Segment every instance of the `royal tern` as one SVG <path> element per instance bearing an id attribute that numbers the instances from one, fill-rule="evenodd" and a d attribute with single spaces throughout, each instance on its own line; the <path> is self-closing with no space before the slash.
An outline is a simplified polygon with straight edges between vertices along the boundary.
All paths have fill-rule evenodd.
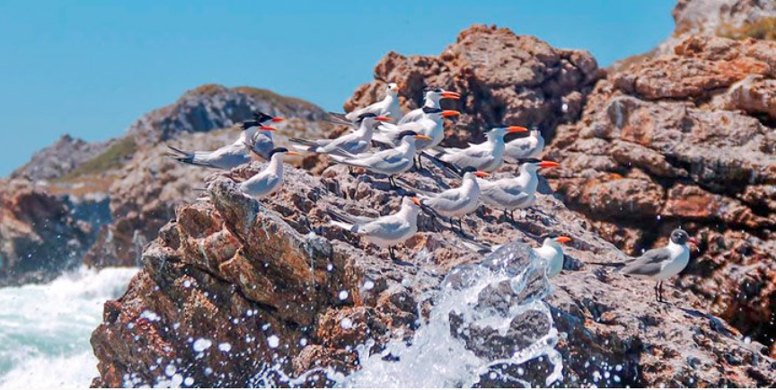
<path id="1" fill-rule="evenodd" d="M 571 238 L 564 236 L 560 236 L 556 237 L 549 237 L 545 238 L 541 247 L 537 248 L 533 248 L 533 251 L 541 261 L 548 278 L 552 278 L 560 273 L 563 268 L 564 260 L 564 253 L 561 244 L 571 241 Z"/>
<path id="2" fill-rule="evenodd" d="M 289 139 L 290 145 L 299 151 L 330 154 L 343 154 L 342 152 L 355 155 L 367 152 L 370 148 L 374 130 L 381 122 L 386 122 L 390 120 L 387 116 L 380 116 L 370 113 L 365 113 L 360 115 L 357 122 L 359 126 L 357 130 L 346 134 L 335 139 L 308 140 L 296 138 Z"/>
<path id="3" fill-rule="evenodd" d="M 424 91 L 424 106 L 420 108 L 411 111 L 402 117 L 398 122 L 400 125 L 405 123 L 417 121 L 423 117 L 424 113 L 423 108 L 441 109 L 440 100 L 443 99 L 450 99 L 459 100 L 461 95 L 455 92 L 446 91 L 440 88 L 429 88 Z"/>
<path id="4" fill-rule="evenodd" d="M 656 298 L 658 302 L 667 302 L 663 299 L 662 288 L 663 281 L 679 274 L 688 265 L 690 258 L 690 249 L 687 244 L 689 242 L 697 245 L 697 241 L 689 237 L 688 233 L 681 229 L 676 229 L 672 231 L 669 242 L 665 247 L 653 249 L 648 251 L 641 256 L 626 264 L 620 270 L 621 273 L 637 277 L 650 279 L 656 281 L 655 290 Z"/>
<path id="5" fill-rule="evenodd" d="M 363 168 L 371 172 L 387 175 L 391 186 L 395 187 L 394 176 L 408 171 L 412 166 L 414 157 L 416 152 L 416 140 L 429 140 L 430 137 L 411 131 L 405 131 L 400 134 L 401 142 L 397 147 L 380 151 L 373 154 L 365 154 L 344 156 L 338 155 L 330 155 L 331 159 L 338 163 L 344 164 L 353 167 Z"/>
<path id="6" fill-rule="evenodd" d="M 532 128 L 528 137 L 518 138 L 506 143 L 505 145 L 504 156 L 505 161 L 512 163 L 525 159 L 536 158 L 540 155 L 545 145 L 545 141 L 541 133 L 537 128 Z"/>
<path id="7" fill-rule="evenodd" d="M 344 115 L 331 113 L 335 117 L 343 118 L 350 122 L 355 122 L 363 113 L 371 113 L 380 116 L 386 116 L 390 117 L 392 122 L 397 122 L 403 117 L 398 98 L 399 86 L 395 83 L 389 83 L 386 88 L 386 94 L 384 99 L 369 106 L 359 109 L 354 110 Z"/>
<path id="8" fill-rule="evenodd" d="M 284 118 L 274 118 L 269 116 L 263 117 L 260 112 L 257 116 L 265 121 L 263 122 L 256 120 L 245 121 L 241 123 L 242 130 L 238 139 L 233 143 L 222 147 L 214 151 L 186 151 L 169 146 L 167 147 L 175 153 L 171 157 L 180 162 L 198 166 L 228 170 L 243 164 L 250 162 L 251 158 L 250 154 L 245 145 L 248 144 L 257 144 L 259 149 L 258 153 L 260 156 L 267 144 L 265 135 L 257 136 L 259 132 L 268 132 L 275 131 L 275 128 L 266 125 L 263 123 L 282 121 Z M 272 139 L 269 135 L 269 143 L 272 143 Z"/>
<path id="9" fill-rule="evenodd" d="M 261 171 L 239 185 L 239 189 L 245 194 L 258 200 L 271 194 L 279 190 L 283 183 L 284 168 L 283 157 L 287 155 L 293 156 L 301 154 L 282 147 L 276 148 L 269 152 L 269 162 L 265 169 Z M 259 154 L 251 149 L 252 153 L 257 156 Z"/>
<path id="10" fill-rule="evenodd" d="M 453 164 L 461 168 L 466 167 L 472 167 L 479 171 L 492 172 L 500 168 L 503 164 L 503 156 L 505 145 L 504 140 L 504 136 L 509 133 L 525 132 L 528 129 L 518 126 L 511 126 L 507 127 L 497 127 L 492 129 L 486 133 L 487 140 L 480 144 L 470 144 L 468 148 L 461 149 L 457 148 L 435 148 L 430 154 L 434 157 L 448 163 Z"/>
<path id="11" fill-rule="evenodd" d="M 417 232 L 417 217 L 420 210 L 420 201 L 416 198 L 405 197 L 402 201 L 401 208 L 397 213 L 376 218 L 361 217 L 348 215 L 331 210 L 328 211 L 333 220 L 329 223 L 356 234 L 362 235 L 370 242 L 381 248 L 388 248 L 391 258 L 395 260 L 395 254 L 392 246 L 402 243 Z"/>
<path id="12" fill-rule="evenodd" d="M 276 123 L 284 121 L 285 119 L 281 117 L 274 117 L 262 112 L 257 112 L 253 114 L 253 120 L 241 122 L 241 126 L 243 130 L 252 131 L 254 132 L 250 139 L 253 146 L 252 150 L 260 155 L 265 160 L 269 161 L 269 154 L 275 147 L 271 130 L 261 127 L 271 123 Z"/>
<path id="13" fill-rule="evenodd" d="M 454 229 L 453 218 L 458 218 L 459 229 L 463 234 L 463 229 L 461 217 L 474 211 L 478 208 L 480 199 L 480 187 L 476 178 L 484 178 L 489 176 L 488 173 L 474 170 L 473 168 L 468 167 L 463 169 L 464 174 L 459 187 L 448 189 L 442 192 L 436 193 L 415 188 L 404 181 L 401 183 L 417 194 L 423 206 L 429 207 L 437 214 L 449 218 L 451 225 Z"/>
<path id="14" fill-rule="evenodd" d="M 533 159 L 524 162 L 520 167 L 520 174 L 516 177 L 508 178 L 492 181 L 488 181 L 480 180 L 481 198 L 485 204 L 495 209 L 503 209 L 505 218 L 510 216 L 514 222 L 513 210 L 522 209 L 530 206 L 535 202 L 536 198 L 535 193 L 539 182 L 537 172 L 538 168 L 551 168 L 561 166 L 557 162 L 547 161 L 541 161 Z"/>
<path id="15" fill-rule="evenodd" d="M 426 141 L 419 141 L 416 146 L 417 150 L 420 151 L 430 148 L 436 147 L 445 138 L 443 118 L 460 115 L 460 112 L 453 110 L 444 110 L 437 108 L 425 107 L 421 109 L 422 114 L 418 120 L 397 125 L 386 123 L 380 124 L 374 137 L 375 141 L 394 146 L 398 144 L 400 140 L 400 135 L 404 131 L 411 131 L 428 136 L 430 139 Z M 418 169 L 423 169 L 420 160 L 420 155 L 417 158 Z"/>

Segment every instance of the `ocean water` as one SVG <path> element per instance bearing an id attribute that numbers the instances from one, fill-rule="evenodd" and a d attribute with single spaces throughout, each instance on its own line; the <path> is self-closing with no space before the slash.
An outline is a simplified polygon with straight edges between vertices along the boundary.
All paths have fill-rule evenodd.
<path id="1" fill-rule="evenodd" d="M 89 341 L 91 333 L 101 322 L 104 301 L 119 297 L 125 290 L 130 280 L 139 270 L 134 268 L 110 268 L 98 271 L 82 268 L 59 277 L 50 283 L 17 287 L 0 288 L 0 388 L 45 387 L 88 387 L 92 379 L 97 376 L 96 361 Z"/>

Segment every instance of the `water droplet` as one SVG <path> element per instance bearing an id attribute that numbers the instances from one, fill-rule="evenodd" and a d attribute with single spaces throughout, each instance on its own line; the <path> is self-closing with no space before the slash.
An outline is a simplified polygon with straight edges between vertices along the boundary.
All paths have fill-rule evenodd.
<path id="1" fill-rule="evenodd" d="M 231 344 L 227 343 L 221 343 L 218 345 L 218 349 L 223 352 L 228 352 L 230 351 L 232 347 Z"/>
<path id="2" fill-rule="evenodd" d="M 279 345 L 280 341 L 278 337 L 274 335 L 273 335 L 269 337 L 268 337 L 267 341 L 270 348 L 277 348 Z"/>
<path id="3" fill-rule="evenodd" d="M 193 345 L 193 349 L 197 352 L 202 352 L 211 347 L 213 342 L 207 339 L 201 338 L 195 341 Z"/>
<path id="4" fill-rule="evenodd" d="M 369 280 L 367 280 L 364 282 L 363 289 L 368 291 L 374 288 L 375 285 L 373 281 Z"/>
<path id="5" fill-rule="evenodd" d="M 349 319 L 349 318 L 345 318 L 341 320 L 341 327 L 344 329 L 351 329 L 353 325 L 352 320 Z"/>
<path id="6" fill-rule="evenodd" d="M 349 295 L 347 291 L 343 290 L 339 292 L 339 299 L 341 300 L 345 300 L 347 299 Z"/>

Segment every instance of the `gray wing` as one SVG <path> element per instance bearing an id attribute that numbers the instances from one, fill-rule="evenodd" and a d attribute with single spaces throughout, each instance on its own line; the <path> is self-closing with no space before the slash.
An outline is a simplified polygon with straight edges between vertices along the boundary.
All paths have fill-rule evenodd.
<path id="1" fill-rule="evenodd" d="M 228 170 L 250 161 L 250 156 L 244 146 L 238 145 L 228 145 L 211 152 L 194 152 L 194 161 L 198 163 L 209 165 L 215 167 Z"/>
<path id="2" fill-rule="evenodd" d="M 416 121 L 422 117 L 423 113 L 422 109 L 415 109 L 404 115 L 398 123 L 400 125 L 411 122 L 415 122 Z"/>
<path id="3" fill-rule="evenodd" d="M 621 269 L 621 272 L 626 274 L 650 276 L 656 275 L 660 273 L 664 262 L 670 260 L 670 253 L 668 249 L 664 248 L 656 248 L 648 251 L 638 258 L 629 263 Z"/>
<path id="4" fill-rule="evenodd" d="M 461 150 L 451 154 L 447 154 L 442 157 L 444 161 L 458 165 L 460 167 L 472 167 L 479 169 L 484 166 L 493 158 L 492 151 L 488 151 L 480 148 L 470 148 L 468 149 Z"/>
<path id="5" fill-rule="evenodd" d="M 368 149 L 369 143 L 357 136 L 357 134 L 349 134 L 331 141 L 321 149 L 323 153 L 332 153 L 339 149 L 352 154 L 357 154 L 362 153 Z"/>
<path id="6" fill-rule="evenodd" d="M 358 227 L 358 233 L 360 233 L 383 238 L 395 238 L 403 235 L 405 226 L 406 225 L 405 221 L 392 215 L 387 217 L 379 218 L 371 222 Z"/>
<path id="7" fill-rule="evenodd" d="M 274 142 L 271 134 L 264 134 L 262 131 L 254 135 L 252 149 L 266 160 L 268 160 L 270 152 L 274 149 Z"/>
<path id="8" fill-rule="evenodd" d="M 533 137 L 525 138 L 516 139 L 506 144 L 505 149 L 505 157 L 515 160 L 520 159 L 527 158 L 532 155 L 536 147 L 536 143 Z"/>
<path id="9" fill-rule="evenodd" d="M 461 208 L 470 198 L 457 189 L 452 189 L 443 192 L 432 198 L 423 201 L 425 204 L 439 211 L 445 211 L 449 212 L 461 209 Z"/>

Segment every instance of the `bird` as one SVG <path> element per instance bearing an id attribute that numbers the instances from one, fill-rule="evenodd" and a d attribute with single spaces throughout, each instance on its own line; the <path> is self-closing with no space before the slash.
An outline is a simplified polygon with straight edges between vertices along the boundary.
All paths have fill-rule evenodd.
<path id="1" fill-rule="evenodd" d="M 269 164 L 261 171 L 245 181 L 239 184 L 239 189 L 246 195 L 258 200 L 274 193 L 281 188 L 283 182 L 284 170 L 283 157 L 287 155 L 293 156 L 302 154 L 287 149 L 283 147 L 278 147 L 269 152 Z M 246 145 L 255 157 L 259 156 L 250 145 Z"/>
<path id="2" fill-rule="evenodd" d="M 388 248 L 391 259 L 396 260 L 394 246 L 402 243 L 417 232 L 417 219 L 420 209 L 420 200 L 415 197 L 403 197 L 400 209 L 397 213 L 376 218 L 361 217 L 349 215 L 332 210 L 328 211 L 332 219 L 330 224 L 363 236 L 371 243 L 381 248 Z"/>
<path id="3" fill-rule="evenodd" d="M 548 278 L 552 278 L 558 275 L 563 268 L 564 260 L 564 253 L 561 244 L 569 242 L 573 239 L 566 236 L 559 236 L 555 237 L 549 236 L 544 239 L 541 247 L 532 249 L 534 253 L 540 260 L 545 268 L 545 271 Z"/>
<path id="4" fill-rule="evenodd" d="M 363 168 L 371 172 L 387 175 L 390 185 L 395 188 L 394 176 L 408 171 L 412 166 L 414 157 L 416 152 L 416 140 L 429 140 L 430 137 L 411 131 L 405 131 L 400 134 L 401 141 L 397 147 L 384 150 L 372 154 L 368 153 L 356 155 L 330 155 L 331 159 L 338 163 L 347 165 L 353 167 Z"/>
<path id="5" fill-rule="evenodd" d="M 381 122 L 389 122 L 390 118 L 369 113 L 365 113 L 360 115 L 357 121 L 359 126 L 357 130 L 346 134 L 334 139 L 307 140 L 298 138 L 291 138 L 289 141 L 292 147 L 300 151 L 309 152 L 331 154 L 342 154 L 343 151 L 354 155 L 367 152 L 370 148 L 374 130 Z"/>
<path id="6" fill-rule="evenodd" d="M 686 231 L 681 229 L 674 229 L 670 236 L 669 242 L 665 247 L 649 250 L 639 257 L 623 265 L 619 272 L 623 274 L 630 275 L 636 277 L 650 279 L 656 281 L 655 290 L 656 298 L 657 302 L 663 303 L 667 303 L 663 297 L 662 285 L 664 280 L 668 279 L 680 273 L 688 265 L 690 258 L 690 249 L 687 243 L 699 244 L 696 240 L 690 237 Z"/>
<path id="7" fill-rule="evenodd" d="M 480 189 L 477 178 L 485 178 L 489 176 L 487 172 L 477 171 L 470 167 L 463 168 L 463 176 L 460 187 L 448 189 L 442 192 L 437 193 L 430 191 L 421 190 L 413 187 L 404 181 L 400 181 L 412 191 L 416 193 L 421 202 L 422 206 L 430 207 L 437 215 L 449 218 L 451 226 L 454 230 L 453 218 L 458 218 L 459 229 L 463 234 L 463 229 L 461 217 L 475 211 L 479 206 Z"/>
<path id="8" fill-rule="evenodd" d="M 520 167 L 520 174 L 516 177 L 505 178 L 500 180 L 488 181 L 480 180 L 481 198 L 483 203 L 495 209 L 503 209 L 505 217 L 510 217 L 514 221 L 514 210 L 519 209 L 523 209 L 533 205 L 536 199 L 535 193 L 539 182 L 537 172 L 539 168 L 548 168 L 559 167 L 560 163 L 544 160 L 531 159 L 523 161 Z"/>
<path id="9" fill-rule="evenodd" d="M 505 144 L 504 156 L 505 162 L 514 163 L 520 160 L 532 158 L 537 158 L 541 153 L 545 145 L 545 141 L 540 131 L 536 128 L 532 128 L 528 137 L 517 138 Z"/>
<path id="10" fill-rule="evenodd" d="M 285 118 L 272 116 L 261 112 L 255 112 L 253 115 L 253 120 L 241 122 L 241 126 L 243 130 L 251 130 L 256 131 L 252 137 L 253 151 L 257 152 L 264 160 L 269 160 L 269 154 L 275 147 L 271 131 L 261 127 L 269 123 L 278 123 L 284 121 Z"/>
<path id="11" fill-rule="evenodd" d="M 222 147 L 214 151 L 187 151 L 166 145 L 173 153 L 170 157 L 182 163 L 204 167 L 228 170 L 251 161 L 251 156 L 245 145 L 249 143 L 255 145 L 260 155 L 266 151 L 267 145 L 273 145 L 270 132 L 277 130 L 265 124 L 271 122 L 278 122 L 285 119 L 260 113 L 256 113 L 253 120 L 242 122 L 240 126 L 242 130 L 238 139 L 231 144 Z"/>
<path id="12" fill-rule="evenodd" d="M 386 94 L 383 100 L 372 104 L 366 107 L 354 110 L 344 115 L 335 113 L 329 113 L 332 117 L 337 118 L 341 121 L 343 119 L 348 122 L 355 122 L 361 114 L 370 113 L 381 116 L 386 116 L 390 117 L 392 122 L 397 122 L 403 117 L 398 98 L 399 86 L 395 83 L 389 83 L 386 88 Z"/>
<path id="13" fill-rule="evenodd" d="M 479 171 L 492 172 L 498 170 L 503 164 L 503 156 L 505 145 L 504 140 L 504 136 L 509 133 L 525 132 L 528 129 L 518 126 L 511 126 L 507 127 L 497 127 L 492 129 L 486 133 L 487 140 L 480 144 L 471 144 L 466 148 L 445 148 L 437 147 L 429 154 L 433 157 L 448 163 L 453 164 L 459 167 L 472 167 Z"/>
<path id="14" fill-rule="evenodd" d="M 422 114 L 418 120 L 397 125 L 388 123 L 384 123 L 379 126 L 374 138 L 376 141 L 384 144 L 396 146 L 400 141 L 400 135 L 404 131 L 411 131 L 428 136 L 431 140 L 418 142 L 416 146 L 418 151 L 436 147 L 444 138 L 444 126 L 442 118 L 460 115 L 460 112 L 453 110 L 444 110 L 436 108 L 425 107 L 421 109 Z M 416 166 L 420 169 L 423 168 L 418 155 Z"/>
<path id="15" fill-rule="evenodd" d="M 440 99 L 449 99 L 460 100 L 460 93 L 447 91 L 440 88 L 427 88 L 424 92 L 424 106 L 411 111 L 402 117 L 397 123 L 400 125 L 405 123 L 417 121 L 422 117 L 424 113 L 423 108 L 429 107 L 427 108 L 441 109 Z"/>

